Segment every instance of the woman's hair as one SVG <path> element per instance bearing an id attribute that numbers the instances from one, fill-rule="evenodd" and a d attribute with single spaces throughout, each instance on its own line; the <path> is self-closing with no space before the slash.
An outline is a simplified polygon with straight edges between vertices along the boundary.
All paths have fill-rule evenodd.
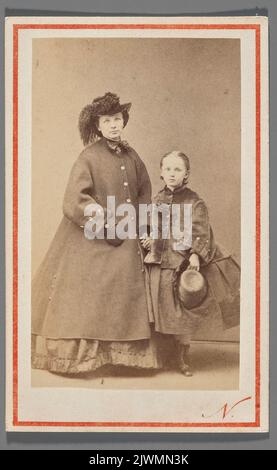
<path id="1" fill-rule="evenodd" d="M 131 106 L 131 103 L 126 103 L 121 105 L 119 101 L 119 97 L 115 94 L 108 91 L 105 95 L 94 99 L 92 103 L 84 107 L 81 112 L 79 116 L 79 120 L 78 124 L 80 135 L 84 145 L 97 141 L 102 135 L 98 128 L 99 120 L 99 116 L 104 115 L 114 115 L 121 111 L 123 118 L 123 122 L 124 128 L 129 120 L 129 110 Z"/>
<path id="2" fill-rule="evenodd" d="M 89 105 L 82 109 L 79 119 L 79 129 L 84 145 L 88 145 L 89 143 L 93 143 L 97 141 L 102 135 L 101 131 L 98 129 L 99 121 L 100 116 L 96 116 L 92 114 L 90 109 L 90 105 Z M 129 114 L 127 110 L 121 111 L 123 118 L 123 122 L 124 128 L 129 120 Z"/>
<path id="3" fill-rule="evenodd" d="M 188 156 L 182 152 L 177 150 L 175 150 L 173 151 L 167 152 L 167 153 L 163 155 L 160 161 L 160 168 L 162 168 L 164 159 L 170 155 L 181 158 L 183 161 L 186 167 L 188 174 L 186 178 L 184 178 L 184 183 L 187 183 L 189 178 L 190 168 L 190 161 Z"/>

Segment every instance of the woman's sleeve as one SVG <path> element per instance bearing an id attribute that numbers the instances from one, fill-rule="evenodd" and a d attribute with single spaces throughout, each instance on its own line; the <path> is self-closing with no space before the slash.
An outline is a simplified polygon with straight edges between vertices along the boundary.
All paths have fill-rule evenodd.
<path id="1" fill-rule="evenodd" d="M 192 244 L 191 253 L 196 253 L 206 264 L 210 261 L 213 255 L 213 237 L 211 229 L 209 222 L 208 212 L 207 207 L 203 200 L 199 199 L 193 204 L 192 211 Z"/>
<path id="2" fill-rule="evenodd" d="M 92 197 L 93 191 L 93 180 L 88 161 L 85 157 L 81 155 L 74 164 L 70 174 L 63 201 L 63 213 L 67 218 L 82 228 L 83 228 L 89 217 L 84 215 L 85 208 L 90 204 L 97 204 L 97 201 Z"/>
<path id="3" fill-rule="evenodd" d="M 138 163 L 138 202 L 141 204 L 150 204 L 151 202 L 152 191 L 152 187 L 149 175 L 145 165 L 143 161 L 139 158 Z"/>
<path id="4" fill-rule="evenodd" d="M 138 189 L 138 204 L 144 204 L 151 205 L 152 187 L 151 182 L 149 177 L 148 172 L 144 163 L 136 153 L 137 159 L 137 167 Z M 150 227 L 151 223 L 151 217 L 149 212 L 147 212 L 146 220 L 142 224 L 139 220 L 139 230 L 140 236 L 144 236 L 146 234 L 150 235 L 151 229 Z"/>

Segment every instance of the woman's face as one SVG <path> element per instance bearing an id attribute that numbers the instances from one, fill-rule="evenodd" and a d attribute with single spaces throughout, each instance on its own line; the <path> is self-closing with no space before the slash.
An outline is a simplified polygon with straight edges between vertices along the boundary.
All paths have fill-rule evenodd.
<path id="1" fill-rule="evenodd" d="M 165 184 L 172 190 L 182 185 L 184 179 L 188 176 L 188 172 L 185 163 L 181 157 L 174 155 L 169 155 L 163 159 L 161 171 L 161 175 L 164 180 Z"/>
<path id="2" fill-rule="evenodd" d="M 119 140 L 124 126 L 123 117 L 122 113 L 121 112 L 110 116 L 111 115 L 104 115 L 99 117 L 98 129 L 100 130 L 103 136 L 104 137 L 111 140 Z"/>

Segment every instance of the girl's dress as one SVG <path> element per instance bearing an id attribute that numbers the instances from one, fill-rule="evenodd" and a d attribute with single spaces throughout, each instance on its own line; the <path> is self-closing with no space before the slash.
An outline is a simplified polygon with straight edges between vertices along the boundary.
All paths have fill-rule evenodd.
<path id="1" fill-rule="evenodd" d="M 151 300 L 151 315 L 157 332 L 170 335 L 178 336 L 179 341 L 185 344 L 189 343 L 204 316 L 211 314 L 216 310 L 220 314 L 224 328 L 229 328 L 239 324 L 240 308 L 240 268 L 232 256 L 215 243 L 212 230 L 209 223 L 207 207 L 202 199 L 184 184 L 173 191 L 166 187 L 158 193 L 153 202 L 158 207 L 164 204 L 168 205 L 169 212 L 172 216 L 172 204 L 178 204 L 180 208 L 181 220 L 180 229 L 184 230 L 184 204 L 192 204 L 192 244 L 190 249 L 176 251 L 173 244 L 177 241 L 171 235 L 169 239 L 162 239 L 161 223 L 162 217 L 159 213 L 159 238 L 152 241 L 151 251 L 146 255 L 145 263 L 148 267 L 150 280 Z M 196 253 L 200 259 L 200 271 L 207 281 L 208 292 L 202 303 L 198 306 L 190 310 L 186 309 L 180 301 L 177 294 L 178 280 L 181 273 L 189 264 L 189 258 L 192 253 Z"/>
<path id="2" fill-rule="evenodd" d="M 73 166 L 64 197 L 63 210 L 64 215 L 49 249 L 33 281 L 32 288 L 32 367 L 64 373 L 74 373 L 90 371 L 106 364 L 117 364 L 135 367 L 156 368 L 160 367 L 155 342 L 149 340 L 152 334 L 149 321 L 143 256 L 138 239 L 127 239 L 117 246 L 104 239 L 88 240 L 84 234 L 84 226 L 88 219 L 84 214 L 84 210 L 87 205 L 95 202 L 106 208 L 107 196 L 115 196 L 115 205 L 131 203 L 138 209 L 138 203 L 149 203 L 151 199 L 151 185 L 145 165 L 135 151 L 124 142 L 115 147 L 104 138 L 85 148 Z"/>

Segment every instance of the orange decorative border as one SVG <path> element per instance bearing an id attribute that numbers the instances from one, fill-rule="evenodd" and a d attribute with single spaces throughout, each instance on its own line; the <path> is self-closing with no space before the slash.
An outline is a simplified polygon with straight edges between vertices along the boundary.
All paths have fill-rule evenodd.
<path id="1" fill-rule="evenodd" d="M 256 24 L 14 24 L 13 29 L 13 422 L 13 426 L 76 427 L 130 427 L 137 428 L 142 427 L 157 428 L 161 427 L 168 428 L 184 428 L 189 427 L 202 428 L 232 428 L 243 427 L 247 428 L 260 426 L 260 253 L 261 219 L 260 179 L 261 137 L 261 88 L 260 25 Z M 18 416 L 18 37 L 21 29 L 100 29 L 137 29 L 192 30 L 254 30 L 256 46 L 256 342 L 255 346 L 256 350 L 255 372 L 256 376 L 255 385 L 255 422 L 226 422 L 222 423 L 216 422 L 194 423 L 180 422 L 75 422 L 19 421 Z"/>

